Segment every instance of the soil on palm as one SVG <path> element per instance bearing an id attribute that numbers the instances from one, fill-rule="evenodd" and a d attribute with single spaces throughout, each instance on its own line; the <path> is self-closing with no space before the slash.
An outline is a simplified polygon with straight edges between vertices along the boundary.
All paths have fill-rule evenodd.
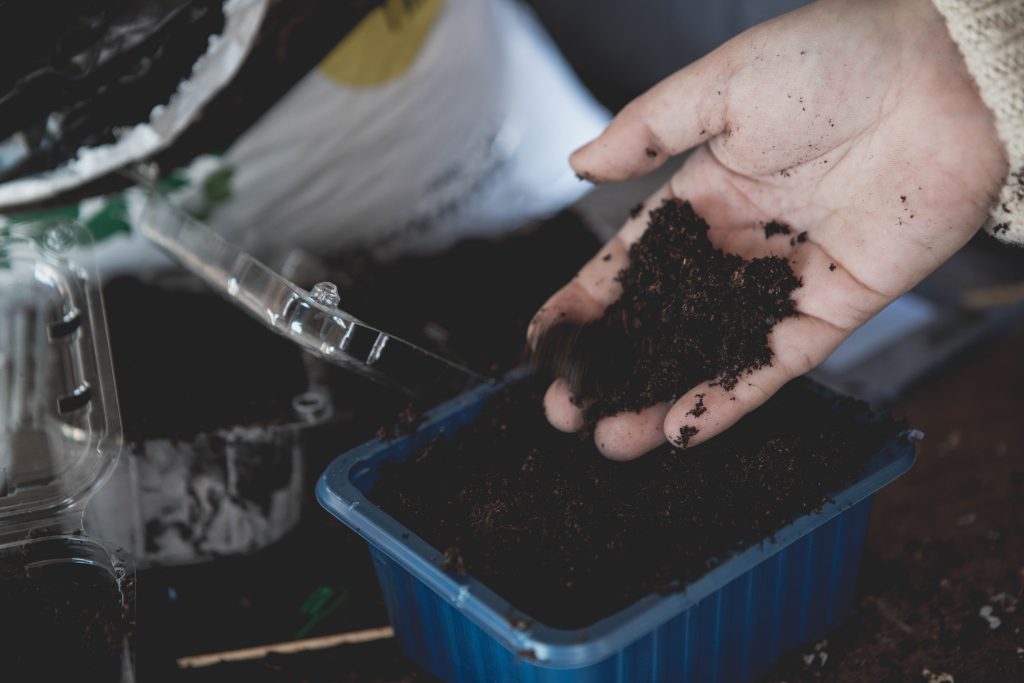
<path id="1" fill-rule="evenodd" d="M 618 412 L 633 411 L 676 398 L 703 381 L 714 380 L 730 390 L 749 373 L 770 364 L 773 356 L 767 337 L 776 323 L 797 313 L 791 294 L 802 284 L 785 258 L 775 256 L 749 259 L 714 248 L 708 237 L 709 226 L 686 201 L 667 201 L 649 213 L 649 227 L 629 251 L 629 266 L 617 274 L 623 293 L 598 320 L 583 325 L 568 319 L 549 328 L 539 341 L 534 363 L 546 371 L 567 380 L 589 423 Z"/>

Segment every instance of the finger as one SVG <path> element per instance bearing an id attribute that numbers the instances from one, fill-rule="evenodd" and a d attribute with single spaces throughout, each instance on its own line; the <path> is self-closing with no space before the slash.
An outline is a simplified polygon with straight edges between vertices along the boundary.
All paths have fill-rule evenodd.
<path id="1" fill-rule="evenodd" d="M 619 181 L 645 174 L 661 165 L 669 157 L 696 146 L 724 131 L 726 107 L 724 64 L 728 63 L 723 50 L 719 49 L 662 81 L 626 106 L 600 136 L 575 152 L 570 159 L 573 168 L 580 176 L 596 182 Z"/>
<path id="2" fill-rule="evenodd" d="M 661 403 L 644 409 L 639 412 L 627 412 L 601 419 L 596 425 L 594 437 L 598 450 L 607 458 L 618 461 L 632 460 L 639 457 L 665 443 L 663 426 L 670 407 L 668 403 Z"/>
<path id="3" fill-rule="evenodd" d="M 801 280 L 801 286 L 792 294 L 797 310 L 804 314 L 826 321 L 848 333 L 854 330 L 887 305 L 894 297 L 869 288 L 857 279 L 836 259 L 817 243 L 812 230 L 805 242 L 798 245 L 790 258 L 794 271 Z"/>
<path id="4" fill-rule="evenodd" d="M 573 403 L 569 386 L 563 379 L 557 379 L 550 386 L 544 396 L 544 406 L 546 418 L 553 427 L 564 432 L 576 432 L 583 428 L 585 420 L 582 409 Z"/>
<path id="5" fill-rule="evenodd" d="M 822 362 L 846 336 L 846 332 L 815 317 L 803 315 L 795 318 L 789 318 L 776 325 L 769 337 L 769 344 L 774 354 L 772 364 L 739 378 L 734 388 L 728 390 L 715 380 L 710 380 L 691 389 L 677 401 L 668 412 L 663 426 L 664 437 L 677 444 L 691 447 L 704 442 L 735 424 L 741 417 L 762 404 L 790 380 L 805 373 Z M 678 444 L 685 427 L 690 435 L 685 444 Z"/>

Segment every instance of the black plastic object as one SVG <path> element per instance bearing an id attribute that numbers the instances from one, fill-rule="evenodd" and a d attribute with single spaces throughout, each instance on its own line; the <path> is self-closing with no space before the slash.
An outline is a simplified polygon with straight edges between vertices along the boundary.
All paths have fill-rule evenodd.
<path id="1" fill-rule="evenodd" d="M 210 37 L 223 29 L 222 0 L 12 0 L 0 4 L 0 120 L 0 182 L 51 168 L 73 157 L 80 148 L 114 142 L 116 128 L 145 122 L 154 107 L 167 102 L 182 80 L 189 75 L 198 57 L 206 51 Z"/>

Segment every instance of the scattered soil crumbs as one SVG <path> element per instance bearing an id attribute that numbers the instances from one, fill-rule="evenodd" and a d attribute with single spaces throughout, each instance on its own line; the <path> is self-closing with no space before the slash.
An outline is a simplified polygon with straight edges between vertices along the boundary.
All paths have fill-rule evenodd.
<path id="1" fill-rule="evenodd" d="M 0 556 L 0 628 L 3 634 L 4 665 L 2 677 L 4 681 L 60 681 L 73 680 L 101 683 L 118 683 L 121 679 L 121 645 L 127 626 L 122 611 L 122 600 L 114 577 L 93 566 L 71 562 L 48 564 L 26 571 L 21 549 L 6 549 Z"/>
<path id="2" fill-rule="evenodd" d="M 1024 329 L 1013 336 L 972 350 L 938 378 L 932 378 L 898 409 L 925 433 L 914 468 L 876 496 L 852 619 L 831 634 L 819 651 L 813 643 L 784 658 L 763 683 L 901 683 L 905 682 L 1004 683 L 1024 681 L 1024 486 L 1017 474 L 1024 470 L 1024 434 L 1018 418 L 1024 405 L 1024 364 L 1020 363 Z"/>
<path id="3" fill-rule="evenodd" d="M 271 332 L 230 303 L 209 291 L 174 291 L 129 277 L 112 280 L 103 291 L 125 439 L 133 442 L 149 438 L 191 438 L 200 433 L 240 425 L 266 424 L 294 419 L 292 399 L 307 389 L 307 376 L 298 346 Z"/>
<path id="4" fill-rule="evenodd" d="M 586 403 L 585 418 L 591 424 L 602 417 L 625 411 L 636 411 L 659 402 L 672 400 L 704 380 L 716 379 L 725 389 L 732 389 L 741 377 L 772 362 L 767 336 L 777 322 L 796 313 L 791 294 L 801 283 L 786 259 L 772 256 L 750 260 L 713 248 L 708 238 L 708 224 L 685 202 L 668 201 L 650 213 L 649 229 L 629 250 L 629 266 L 617 275 L 624 291 L 620 299 L 608 307 L 600 320 L 584 325 L 568 321 L 550 327 L 539 341 L 534 363 L 552 374 L 566 379 L 580 405 Z"/>
<path id="5" fill-rule="evenodd" d="M 531 617 L 555 627 L 577 628 L 614 613 L 652 591 L 673 590 L 700 576 L 730 552 L 758 542 L 794 518 L 821 505 L 826 495 L 838 490 L 857 476 L 867 459 L 896 428 L 894 423 L 853 424 L 867 409 L 859 402 L 843 398 L 836 411 L 804 381 L 786 386 L 777 397 L 724 434 L 681 455 L 667 446 L 633 462 L 619 463 L 602 458 L 591 441 L 552 430 L 538 407 L 545 383 L 535 378 L 498 396 L 474 424 L 464 429 L 453 443 L 436 441 L 400 465 L 386 465 L 370 498 L 443 553 L 447 570 L 471 573 Z"/>
<path id="6" fill-rule="evenodd" d="M 697 394 L 696 396 L 697 400 L 695 405 L 687 414 L 693 415 L 695 417 L 699 417 L 708 411 L 706 407 L 705 408 L 704 402 L 705 394 Z"/>

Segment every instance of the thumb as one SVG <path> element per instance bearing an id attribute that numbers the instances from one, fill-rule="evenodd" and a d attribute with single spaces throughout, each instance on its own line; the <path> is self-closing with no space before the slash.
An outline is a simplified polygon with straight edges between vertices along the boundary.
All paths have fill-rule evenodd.
<path id="1" fill-rule="evenodd" d="M 599 137 L 579 149 L 571 156 L 570 163 L 578 175 L 593 182 L 621 181 L 647 173 L 662 165 L 669 157 L 701 144 L 725 129 L 727 75 L 724 66 L 727 62 L 724 49 L 719 49 L 665 79 L 626 106 Z"/>

